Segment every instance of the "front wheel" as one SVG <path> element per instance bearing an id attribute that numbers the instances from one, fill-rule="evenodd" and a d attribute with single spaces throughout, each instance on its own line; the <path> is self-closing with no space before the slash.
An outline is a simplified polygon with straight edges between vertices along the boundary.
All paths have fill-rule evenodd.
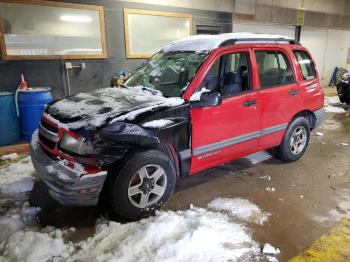
<path id="1" fill-rule="evenodd" d="M 289 126 L 281 143 L 278 147 L 275 148 L 275 156 L 283 161 L 287 162 L 291 162 L 300 159 L 306 150 L 310 139 L 310 127 L 309 123 L 307 119 L 303 117 L 298 117 L 293 120 Z"/>
<path id="2" fill-rule="evenodd" d="M 165 204 L 172 194 L 174 190 L 176 181 L 176 172 L 172 160 L 165 154 L 157 150 L 148 150 L 150 151 L 140 152 L 135 154 L 126 160 L 117 174 L 111 174 L 113 177 L 110 187 L 110 196 L 113 208 L 120 215 L 129 219 L 139 219 L 153 214 L 156 209 L 158 209 Z"/>

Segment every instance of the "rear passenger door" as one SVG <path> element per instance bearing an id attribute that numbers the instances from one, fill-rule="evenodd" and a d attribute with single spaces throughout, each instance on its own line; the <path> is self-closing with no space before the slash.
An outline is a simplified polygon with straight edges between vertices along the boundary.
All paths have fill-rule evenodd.
<path id="1" fill-rule="evenodd" d="M 255 54 L 259 77 L 259 100 L 261 103 L 261 136 L 259 142 L 259 146 L 263 148 L 267 148 L 278 145 L 282 139 L 289 122 L 293 116 L 297 113 L 301 105 L 300 96 L 300 89 L 296 80 L 294 67 L 292 67 L 291 53 L 281 49 L 255 49 Z"/>

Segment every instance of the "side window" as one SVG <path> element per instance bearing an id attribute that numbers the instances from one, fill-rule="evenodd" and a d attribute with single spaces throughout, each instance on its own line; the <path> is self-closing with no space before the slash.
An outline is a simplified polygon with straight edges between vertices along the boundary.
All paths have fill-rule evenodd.
<path id="1" fill-rule="evenodd" d="M 256 58 L 258 66 L 259 71 L 260 85 L 263 88 L 283 85 L 294 82 L 293 74 L 288 60 L 284 53 L 277 51 L 256 51 Z"/>
<path id="2" fill-rule="evenodd" d="M 250 89 L 250 82 L 248 60 L 248 53 L 241 52 L 237 53 L 229 54 L 222 56 L 216 60 L 206 77 L 199 87 L 195 92 L 203 92 L 204 88 L 207 92 L 211 92 L 216 91 L 221 93 L 221 95 L 225 97 L 235 95 L 241 93 Z"/>
<path id="3" fill-rule="evenodd" d="M 310 80 L 315 78 L 316 77 L 316 73 L 313 62 L 312 61 L 308 53 L 307 53 L 303 51 L 294 51 L 295 55 L 300 67 L 303 77 L 304 80 Z"/>

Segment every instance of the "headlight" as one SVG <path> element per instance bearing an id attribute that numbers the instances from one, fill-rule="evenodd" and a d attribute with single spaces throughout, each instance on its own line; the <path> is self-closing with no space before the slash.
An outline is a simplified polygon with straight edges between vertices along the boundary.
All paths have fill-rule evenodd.
<path id="1" fill-rule="evenodd" d="M 65 150 L 81 155 L 91 154 L 94 153 L 94 149 L 92 144 L 91 142 L 86 140 L 86 138 L 82 137 L 78 139 L 75 138 L 66 133 L 67 134 L 64 134 L 62 139 L 60 143 L 60 147 Z"/>

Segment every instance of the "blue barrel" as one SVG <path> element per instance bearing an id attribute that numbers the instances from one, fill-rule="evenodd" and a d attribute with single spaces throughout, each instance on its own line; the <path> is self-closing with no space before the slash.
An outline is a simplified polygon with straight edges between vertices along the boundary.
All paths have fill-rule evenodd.
<path id="1" fill-rule="evenodd" d="M 37 129 L 42 115 L 44 110 L 45 105 L 53 100 L 53 98 L 50 92 L 51 88 L 34 88 L 30 89 L 24 90 L 19 90 L 18 95 L 18 101 L 20 120 L 23 139 L 27 141 L 31 140 L 32 133 Z"/>
<path id="2" fill-rule="evenodd" d="M 17 116 L 15 102 L 15 98 L 14 94 L 7 92 L 0 92 L 0 125 L 1 129 L 0 136 L 0 146 L 4 146 L 16 143 L 20 141 L 20 131 L 19 120 Z"/>

